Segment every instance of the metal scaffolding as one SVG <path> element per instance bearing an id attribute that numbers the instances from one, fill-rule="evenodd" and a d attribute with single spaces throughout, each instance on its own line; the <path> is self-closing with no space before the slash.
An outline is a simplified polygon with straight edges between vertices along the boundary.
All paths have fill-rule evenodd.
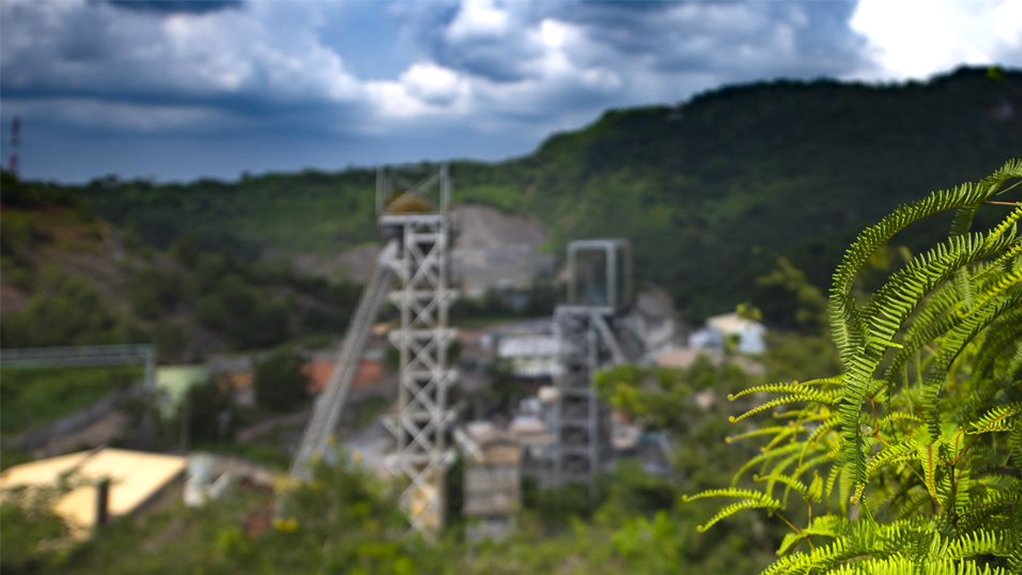
<path id="1" fill-rule="evenodd" d="M 390 262 L 397 250 L 396 241 L 392 241 L 380 252 L 375 269 L 363 292 L 358 306 L 348 326 L 347 331 L 325 389 L 317 398 L 309 421 L 305 429 L 290 471 L 291 478 L 298 480 L 310 480 L 311 464 L 315 457 L 332 456 L 329 447 L 342 414 L 349 390 L 358 372 L 359 361 L 364 350 L 374 321 L 390 288 L 393 277 L 390 267 Z"/>
<path id="2" fill-rule="evenodd" d="M 434 534 L 443 526 L 446 503 L 445 475 L 455 455 L 448 443 L 448 430 L 456 415 L 448 407 L 448 391 L 456 383 L 457 373 L 449 367 L 449 349 L 457 333 L 449 327 L 449 309 L 458 294 L 449 285 L 450 253 L 449 177 L 446 165 L 417 185 L 393 190 L 397 177 L 380 172 L 377 205 L 381 208 L 380 224 L 397 242 L 398 248 L 389 265 L 400 285 L 389 297 L 400 311 L 400 328 L 391 332 L 390 338 L 400 355 L 399 414 L 391 426 L 397 442 L 394 464 L 397 472 L 409 479 L 401 498 L 401 503 L 414 529 L 428 536 Z"/>
<path id="3" fill-rule="evenodd" d="M 631 296 L 631 259 L 628 244 L 621 240 L 588 240 L 573 243 L 569 246 L 568 269 L 569 303 L 555 309 L 554 328 L 559 344 L 562 373 L 556 382 L 559 396 L 555 428 L 557 447 L 554 454 L 553 481 L 554 485 L 583 484 L 595 491 L 597 477 L 604 468 L 609 451 L 610 425 L 608 410 L 599 400 L 594 384 L 596 372 L 606 366 L 623 363 L 625 359 L 612 327 L 613 318 L 627 306 Z"/>

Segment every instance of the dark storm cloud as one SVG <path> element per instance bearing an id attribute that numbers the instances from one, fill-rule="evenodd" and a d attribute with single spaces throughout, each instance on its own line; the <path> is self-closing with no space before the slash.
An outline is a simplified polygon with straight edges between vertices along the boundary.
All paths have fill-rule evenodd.
<path id="1" fill-rule="evenodd" d="M 813 76 L 845 74 L 868 65 L 863 50 L 864 41 L 853 34 L 847 24 L 855 3 L 839 2 L 780 3 L 776 2 L 621 2 L 615 3 L 587 0 L 566 2 L 509 3 L 495 7 L 507 17 L 501 32 L 457 33 L 460 19 L 470 12 L 465 4 L 429 3 L 403 11 L 419 42 L 432 59 L 442 65 L 500 83 L 517 82 L 536 75 L 535 59 L 541 51 L 526 38 L 545 20 L 572 25 L 588 41 L 569 55 L 578 64 L 670 74 L 683 73 L 697 74 L 712 73 L 724 80 L 777 75 Z"/>
<path id="2" fill-rule="evenodd" d="M 242 0 L 98 0 L 112 6 L 123 9 L 164 15 L 177 13 L 194 14 L 200 14 L 240 8 L 243 4 Z"/>
<path id="3" fill-rule="evenodd" d="M 250 157 L 253 170 L 331 156 L 334 142 L 339 163 L 463 155 L 489 158 L 526 153 L 549 133 L 583 126 L 609 108 L 683 101 L 695 93 L 730 83 L 773 78 L 879 77 L 916 53 L 884 52 L 902 48 L 883 37 L 889 7 L 881 0 L 798 2 L 654 2 L 451 0 L 416 2 L 224 1 L 0 0 L 0 78 L 3 120 L 20 113 L 34 156 L 77 147 L 85 156 L 105 154 L 104 171 L 156 170 L 138 152 L 115 153 L 136 135 L 153 155 L 167 141 L 166 161 L 175 162 L 185 141 L 210 155 L 195 169 L 207 170 L 219 156 L 232 171 Z M 935 0 L 933 14 L 955 14 L 934 20 L 930 46 L 975 44 L 972 30 L 989 28 L 990 9 L 973 26 L 945 43 L 946 25 L 974 12 Z M 1002 43 L 982 49 L 1007 64 L 1022 60 L 1017 28 L 1007 25 L 994 30 Z M 303 137 L 327 148 L 320 156 L 298 143 Z M 1009 3 L 999 2 L 1005 8 L 995 22 L 1011 22 Z M 31 135 L 66 141 L 41 146 Z M 178 165 L 165 171 L 178 177 L 190 168 Z M 861 8 L 868 3 L 876 16 L 861 19 Z M 25 161 L 27 167 L 67 164 Z M 84 160 L 75 165 L 76 176 L 90 164 Z"/>
<path id="4" fill-rule="evenodd" d="M 387 4 L 383 6 L 410 61 L 381 79 L 355 78 L 344 63 L 357 60 L 360 70 L 372 72 L 373 51 L 385 50 L 372 32 L 347 19 L 372 5 L 348 11 L 345 4 L 223 1 L 192 2 L 70 1 L 34 3 L 11 0 L 0 4 L 4 24 L 0 75 L 7 118 L 12 112 L 41 120 L 56 134 L 60 125 L 110 134 L 246 134 L 271 141 L 282 133 L 354 138 L 358 134 L 408 143 L 419 130 L 458 130 L 478 150 L 496 134 L 519 147 L 505 149 L 508 154 L 524 153 L 521 143 L 592 120 L 606 108 L 676 100 L 721 82 L 803 70 L 798 44 L 814 45 L 816 28 L 831 36 L 813 58 L 826 62 L 852 62 L 833 48 L 849 37 L 846 6 L 828 3 L 801 13 L 784 5 L 764 4 L 549 2 L 432 2 Z M 318 27 L 351 38 L 335 45 L 318 35 Z"/>
<path id="5" fill-rule="evenodd" d="M 0 5 L 4 30 L 0 43 L 0 78 L 6 107 L 32 114 L 50 108 L 50 118 L 119 130 L 142 127 L 174 130 L 173 118 L 180 118 L 185 129 L 198 122 L 206 130 L 245 124 L 278 125 L 299 116 L 321 116 L 320 120 L 306 124 L 311 128 L 323 126 L 322 115 L 327 112 L 341 124 L 358 106 L 342 105 L 345 81 L 349 83 L 338 56 L 316 44 L 304 23 L 272 18 L 272 10 L 287 10 L 283 3 L 268 6 L 269 17 L 249 15 L 240 19 L 224 12 L 225 3 L 213 14 L 190 7 L 173 21 L 150 18 L 136 9 L 122 10 L 108 3 L 60 2 L 6 2 Z M 158 8 L 167 15 L 176 5 Z M 153 120 L 145 119 L 146 111 L 153 111 Z"/>

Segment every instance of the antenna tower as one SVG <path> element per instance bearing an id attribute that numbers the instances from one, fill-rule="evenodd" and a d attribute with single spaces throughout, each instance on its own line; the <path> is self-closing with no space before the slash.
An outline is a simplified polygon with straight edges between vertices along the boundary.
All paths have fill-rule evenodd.
<path id="1" fill-rule="evenodd" d="M 20 131 L 20 117 L 14 116 L 11 121 L 10 144 L 10 151 L 8 161 L 8 172 L 12 175 L 17 176 L 19 168 Z"/>

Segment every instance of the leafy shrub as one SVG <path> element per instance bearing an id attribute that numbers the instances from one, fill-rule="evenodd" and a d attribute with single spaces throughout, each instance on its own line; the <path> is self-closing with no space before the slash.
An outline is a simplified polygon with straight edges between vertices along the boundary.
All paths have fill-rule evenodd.
<path id="1" fill-rule="evenodd" d="M 285 412 L 291 410 L 300 405 L 308 398 L 307 386 L 308 381 L 302 370 L 303 360 L 300 356 L 288 351 L 282 351 L 274 354 L 257 365 L 254 376 L 254 385 L 257 402 L 262 406 L 272 411 Z"/>
<path id="2" fill-rule="evenodd" d="M 1022 239 L 1017 234 L 1017 223 L 1022 217 L 1022 202 L 997 200 L 1022 184 L 1022 160 L 1013 160 L 983 181 L 933 193 L 919 201 L 902 206 L 860 234 L 836 270 L 829 301 L 830 329 L 841 358 L 841 375 L 811 381 L 757 385 L 732 396 L 732 400 L 762 394 L 774 397 L 731 419 L 736 422 L 771 413 L 776 421 L 742 436 L 765 439 L 767 444 L 736 474 L 731 487 L 703 491 L 687 501 L 721 497 L 735 500 L 700 527 L 701 531 L 743 510 L 764 509 L 792 528 L 778 549 L 780 557 L 764 573 L 1006 573 L 1022 571 L 1022 385 Z M 945 212 L 955 214 L 948 237 L 890 274 L 879 288 L 865 295 L 854 288 L 873 255 L 907 227 Z M 994 227 L 973 231 L 979 209 L 1008 211 Z M 742 479 L 751 472 L 757 488 L 745 488 Z M 794 514 L 807 514 L 803 523 Z"/>

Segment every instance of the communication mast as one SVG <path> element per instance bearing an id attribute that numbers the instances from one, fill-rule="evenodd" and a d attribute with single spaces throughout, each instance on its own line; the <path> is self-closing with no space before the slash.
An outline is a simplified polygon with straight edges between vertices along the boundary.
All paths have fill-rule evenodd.
<path id="1" fill-rule="evenodd" d="M 624 311 L 631 299 L 631 253 L 629 244 L 625 240 L 601 239 L 570 242 L 568 253 L 568 303 L 555 309 L 554 327 L 559 346 L 562 371 L 556 382 L 559 396 L 555 428 L 556 442 L 553 475 L 554 485 L 583 484 L 595 491 L 597 477 L 605 467 L 610 443 L 610 422 L 607 407 L 600 402 L 594 386 L 594 378 L 598 370 L 609 365 L 624 363 L 625 358 L 613 329 L 614 318 Z"/>
<path id="2" fill-rule="evenodd" d="M 448 392 L 457 380 L 457 372 L 449 367 L 449 352 L 457 332 L 449 327 L 449 310 L 458 293 L 450 287 L 450 183 L 447 166 L 443 166 L 417 184 L 408 185 L 395 173 L 378 171 L 377 198 L 380 226 L 397 244 L 396 252 L 390 261 L 390 267 L 400 286 L 389 294 L 400 313 L 400 328 L 391 332 L 390 338 L 400 355 L 399 413 L 390 426 L 396 438 L 395 471 L 409 480 L 400 502 L 414 529 L 428 536 L 435 534 L 443 525 L 446 505 L 446 471 L 456 456 L 448 441 L 448 431 L 456 415 L 448 407 Z"/>
<path id="3" fill-rule="evenodd" d="M 10 151 L 8 161 L 8 172 L 12 175 L 17 176 L 19 168 L 20 133 L 20 117 L 14 116 L 11 121 L 10 144 Z"/>

